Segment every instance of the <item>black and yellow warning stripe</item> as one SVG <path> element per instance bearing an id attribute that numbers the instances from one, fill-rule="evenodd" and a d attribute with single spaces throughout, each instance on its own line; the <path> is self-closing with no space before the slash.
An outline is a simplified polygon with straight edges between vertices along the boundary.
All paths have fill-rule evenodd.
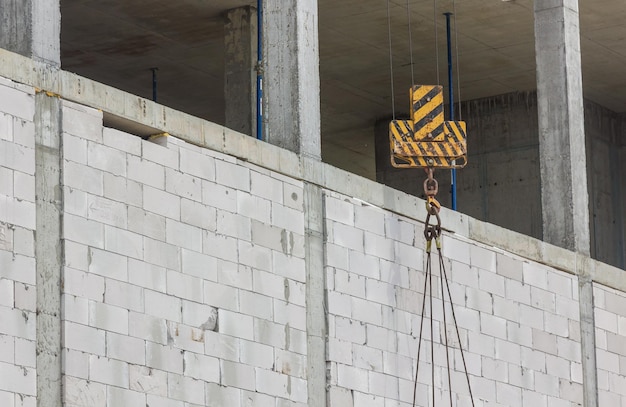
<path id="1" fill-rule="evenodd" d="M 415 134 L 415 139 L 423 139 L 428 138 L 431 140 L 443 140 L 444 130 L 443 90 L 442 86 L 424 85 L 415 85 L 412 90 L 411 95 L 411 103 L 413 126 L 413 130 Z"/>

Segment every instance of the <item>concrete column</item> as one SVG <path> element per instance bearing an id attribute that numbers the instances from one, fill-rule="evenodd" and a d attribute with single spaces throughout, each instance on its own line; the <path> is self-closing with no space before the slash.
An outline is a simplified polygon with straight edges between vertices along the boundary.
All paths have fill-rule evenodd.
<path id="1" fill-rule="evenodd" d="M 62 215 L 63 211 L 61 177 L 61 102 L 59 98 L 49 96 L 45 93 L 41 92 L 36 94 L 35 116 L 36 144 L 35 148 L 36 160 L 36 239 L 35 244 L 36 266 L 36 308 L 37 314 L 36 327 L 37 407 L 56 407 L 62 405 L 61 342 L 62 335 L 61 322 L 61 292 L 63 259 L 62 228 Z"/>
<path id="2" fill-rule="evenodd" d="M 326 362 L 327 358 L 326 351 L 327 333 L 326 306 L 324 242 L 324 197 L 321 188 L 315 185 L 307 183 L 304 187 L 305 233 L 306 300 L 307 324 L 307 373 L 308 407 L 323 407 L 327 406 L 326 377 Z"/>
<path id="3" fill-rule="evenodd" d="M 225 126 L 244 134 L 256 136 L 256 112 L 257 40 L 257 10 L 249 6 L 229 10 L 225 16 L 226 20 L 224 28 L 225 64 Z"/>
<path id="4" fill-rule="evenodd" d="M 0 11 L 0 47 L 55 66 L 60 67 L 60 35 L 61 27 L 60 0 L 2 0 Z"/>
<path id="5" fill-rule="evenodd" d="M 264 0 L 263 11 L 264 67 L 264 92 L 267 108 L 264 117 L 266 140 L 273 144 L 312 158 L 321 159 L 320 114 L 319 46 L 318 37 L 318 9 L 317 0 Z"/>
<path id="6" fill-rule="evenodd" d="M 589 205 L 586 169 L 585 138 L 580 47 L 578 0 L 565 0 L 543 1 L 538 0 L 534 2 L 535 24 L 535 40 L 537 76 L 538 110 L 543 229 L 543 237 L 545 241 L 586 255 L 590 253 Z"/>

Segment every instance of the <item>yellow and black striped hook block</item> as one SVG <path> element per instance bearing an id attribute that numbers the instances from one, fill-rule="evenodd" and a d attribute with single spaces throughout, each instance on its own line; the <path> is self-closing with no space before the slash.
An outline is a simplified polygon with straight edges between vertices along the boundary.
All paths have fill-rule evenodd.
<path id="1" fill-rule="evenodd" d="M 467 164 L 466 123 L 461 121 L 444 121 L 443 96 L 443 86 L 429 85 L 415 85 L 411 90 L 411 120 L 393 120 L 390 124 L 390 140 L 391 162 L 394 167 L 401 168 L 462 168 Z"/>

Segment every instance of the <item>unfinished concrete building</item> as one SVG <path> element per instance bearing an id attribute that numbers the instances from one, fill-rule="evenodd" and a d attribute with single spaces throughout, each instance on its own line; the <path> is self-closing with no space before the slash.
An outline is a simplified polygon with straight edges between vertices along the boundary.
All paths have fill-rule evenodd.
<path id="1" fill-rule="evenodd" d="M 616 0 L 599 6 L 589 0 L 432 1 L 200 0 L 0 0 L 0 406 L 90 407 L 297 406 L 626 406 L 626 291 L 625 266 L 626 175 L 625 116 L 626 5 Z M 424 237 L 423 170 L 390 167 L 388 121 L 409 114 L 409 89 L 414 83 L 447 85 L 445 12 L 454 12 L 452 32 L 457 118 L 467 122 L 469 165 L 457 173 L 458 211 L 442 208 L 441 262 Z M 447 172 L 437 171 L 442 204 L 449 206 Z"/>

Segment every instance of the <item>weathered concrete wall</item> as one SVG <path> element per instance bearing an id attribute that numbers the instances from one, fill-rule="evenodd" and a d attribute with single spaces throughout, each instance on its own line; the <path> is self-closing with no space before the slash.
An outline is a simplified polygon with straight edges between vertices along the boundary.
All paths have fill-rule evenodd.
<path id="1" fill-rule="evenodd" d="M 35 129 L 34 122 L 35 106 L 34 89 L 0 77 L 0 406 L 35 406 L 37 393 L 36 370 L 36 304 L 35 231 Z"/>
<path id="2" fill-rule="evenodd" d="M 119 91 L 63 73 L 39 72 L 36 63 L 21 81 L 49 86 L 62 97 L 63 213 L 63 392 L 66 406 L 155 405 L 192 406 L 303 405 L 348 406 L 411 405 L 424 281 L 423 200 L 292 153 L 145 101 L 117 106 L 113 100 L 136 100 Z M 623 271 L 514 232 L 443 209 L 443 250 L 476 404 L 503 405 L 572 406 L 582 403 L 583 364 L 588 357 L 581 352 L 577 275 L 626 293 Z M 34 265 L 33 250 L 15 254 L 5 249 L 0 276 L 0 287 L 9 287 L 13 300 L 0 299 L 0 311 L 13 318 L 0 327 L 1 343 L 33 342 L 36 333 L 28 330 L 18 299 L 18 273 L 4 263 L 24 258 Z M 436 361 L 435 397 L 447 399 L 441 336 L 452 328 L 442 323 L 440 288 L 435 257 L 433 329 Z M 0 387 L 9 407 L 21 406 L 22 394 L 34 401 L 36 383 L 31 376 L 25 389 L 12 384 L 16 372 L 26 372 L 15 358 L 0 364 Z M 103 127 L 103 115 L 123 115 L 122 126 L 156 127 L 178 136 L 147 141 L 125 131 Z M 453 397 L 466 406 L 468 397 L 457 348 L 453 353 Z M 418 375 L 419 400 L 426 400 L 432 392 L 427 361 Z M 33 213 L 21 227 L 13 212 L 0 212 L 4 222 L 23 228 L 32 247 Z M 21 97 L 32 98 L 32 88 L 5 82 L 24 90 L 1 105 L 3 114 L 10 113 Z M 599 351 L 598 386 L 612 399 L 622 394 L 604 385 L 605 360 Z M 1 154 L 3 170 L 26 163 Z M 90 106 L 93 95 L 108 95 L 97 107 L 112 106 L 103 112 Z M 1 202 L 19 202 L 2 183 Z M 422 346 L 425 362 L 432 343 L 428 339 Z M 13 56 L 20 67 L 30 62 Z M 26 309 L 31 321 L 37 317 Z"/>

